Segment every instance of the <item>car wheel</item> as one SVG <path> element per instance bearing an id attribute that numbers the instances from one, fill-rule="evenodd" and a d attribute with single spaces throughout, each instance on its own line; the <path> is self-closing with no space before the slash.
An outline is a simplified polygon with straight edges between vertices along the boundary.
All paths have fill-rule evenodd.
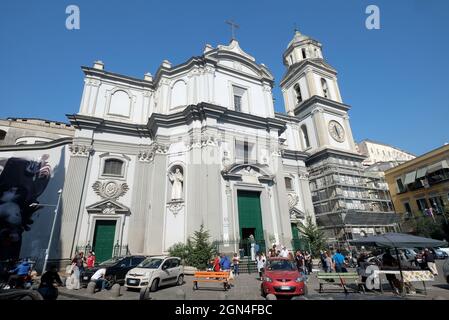
<path id="1" fill-rule="evenodd" d="M 152 292 L 156 292 L 158 289 L 159 279 L 154 279 L 152 282 L 150 290 Z"/>
<path id="2" fill-rule="evenodd" d="M 308 295 L 308 288 L 306 284 L 305 283 L 303 291 L 303 295 L 306 296 Z"/>
<path id="3" fill-rule="evenodd" d="M 261 296 L 264 298 L 266 298 L 267 294 L 265 292 L 263 288 L 263 286 L 261 286 Z"/>
<path id="4" fill-rule="evenodd" d="M 184 284 L 184 274 L 183 276 L 182 274 L 178 276 L 177 285 L 180 286 Z"/>

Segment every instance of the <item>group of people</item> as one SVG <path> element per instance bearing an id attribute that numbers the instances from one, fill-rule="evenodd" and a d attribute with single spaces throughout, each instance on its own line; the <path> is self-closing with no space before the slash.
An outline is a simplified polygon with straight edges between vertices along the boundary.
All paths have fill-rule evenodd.
<path id="1" fill-rule="evenodd" d="M 87 257 L 81 252 L 77 253 L 71 262 L 71 265 L 67 267 L 66 273 L 70 276 L 67 278 L 66 285 L 67 289 L 71 289 L 78 290 L 80 287 L 80 278 L 82 273 L 87 269 L 93 268 L 95 265 L 95 254 L 93 251 L 89 251 Z"/>

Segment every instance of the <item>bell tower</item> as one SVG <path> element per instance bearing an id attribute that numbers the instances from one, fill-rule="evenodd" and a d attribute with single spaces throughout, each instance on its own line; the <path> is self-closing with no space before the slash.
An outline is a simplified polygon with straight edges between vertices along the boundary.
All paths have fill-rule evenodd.
<path id="1" fill-rule="evenodd" d="M 287 114 L 300 119 L 301 134 L 304 150 L 312 152 L 328 147 L 351 152 L 356 152 L 355 146 L 347 112 L 351 108 L 347 105 L 343 104 L 337 80 L 337 71 L 324 60 L 321 43 L 296 30 L 283 55 L 283 62 L 287 70 L 280 84 Z"/>

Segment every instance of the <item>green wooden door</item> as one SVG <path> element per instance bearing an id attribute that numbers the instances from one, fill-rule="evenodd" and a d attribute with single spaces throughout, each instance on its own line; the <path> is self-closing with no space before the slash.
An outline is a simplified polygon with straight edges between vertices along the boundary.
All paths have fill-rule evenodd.
<path id="1" fill-rule="evenodd" d="M 254 230 L 254 236 L 256 240 L 260 247 L 261 251 L 265 251 L 262 218 L 261 212 L 260 197 L 260 192 L 242 191 L 238 191 L 238 201 L 239 223 L 239 227 L 240 239 L 244 241 L 247 237 L 246 232 L 248 230 Z"/>
<path id="2" fill-rule="evenodd" d="M 93 243 L 93 249 L 95 253 L 96 257 L 96 262 L 99 263 L 111 258 L 112 256 L 114 242 L 116 223 L 116 221 L 110 220 L 97 220 L 95 225 L 95 229 Z"/>
<path id="3" fill-rule="evenodd" d="M 292 241 L 292 246 L 295 251 L 302 248 L 300 246 L 301 244 L 299 235 L 299 231 L 296 224 L 295 223 L 291 223 Z"/>

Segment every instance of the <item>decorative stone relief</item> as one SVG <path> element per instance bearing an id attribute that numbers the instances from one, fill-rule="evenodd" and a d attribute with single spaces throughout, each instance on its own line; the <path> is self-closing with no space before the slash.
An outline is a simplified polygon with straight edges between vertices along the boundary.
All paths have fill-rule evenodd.
<path id="1" fill-rule="evenodd" d="M 138 160 L 144 162 L 149 162 L 153 161 L 154 157 L 154 152 L 151 150 L 143 150 L 145 151 L 140 151 L 138 154 Z"/>
<path id="2" fill-rule="evenodd" d="M 290 209 L 294 207 L 298 204 L 299 200 L 299 198 L 297 194 L 293 193 L 290 193 L 287 195 L 288 199 L 288 204 Z"/>
<path id="3" fill-rule="evenodd" d="M 309 178 L 309 174 L 306 172 L 300 172 L 299 175 L 299 179 L 304 180 L 308 180 Z"/>
<path id="4" fill-rule="evenodd" d="M 172 201 L 167 204 L 168 210 L 174 214 L 178 214 L 184 206 L 184 202 L 181 200 L 177 200 L 179 201 Z"/>
<path id="5" fill-rule="evenodd" d="M 125 183 L 118 183 L 114 181 L 100 182 L 102 181 L 96 181 L 92 186 L 93 189 L 96 194 L 105 199 L 117 199 L 122 196 L 124 196 L 129 189 L 129 186 Z"/>
<path id="6" fill-rule="evenodd" d="M 91 146 L 75 144 L 72 144 L 68 146 L 72 156 L 77 157 L 87 157 L 93 152 L 93 148 Z"/>
<path id="7" fill-rule="evenodd" d="M 314 108 L 311 112 L 312 115 L 318 112 L 322 113 L 324 110 L 324 109 L 320 107 L 315 107 L 317 108 Z"/>
<path id="8" fill-rule="evenodd" d="M 203 135 L 201 139 L 201 145 L 204 146 L 216 146 L 217 144 L 216 138 L 214 136 L 210 135 Z"/>
<path id="9" fill-rule="evenodd" d="M 155 153 L 156 154 L 166 154 L 168 151 L 169 147 L 165 145 L 161 144 L 157 142 L 153 142 L 149 147 L 149 149 L 139 151 L 138 156 L 139 161 L 148 162 L 149 162 L 153 161 Z"/>
<path id="10" fill-rule="evenodd" d="M 114 205 L 112 203 L 108 202 L 105 206 L 102 211 L 102 214 L 108 214 L 112 215 L 116 213 L 116 209 Z"/>
<path id="11" fill-rule="evenodd" d="M 232 161 L 229 155 L 229 152 L 225 150 L 223 153 L 222 163 L 225 168 L 226 168 L 232 164 Z"/>

